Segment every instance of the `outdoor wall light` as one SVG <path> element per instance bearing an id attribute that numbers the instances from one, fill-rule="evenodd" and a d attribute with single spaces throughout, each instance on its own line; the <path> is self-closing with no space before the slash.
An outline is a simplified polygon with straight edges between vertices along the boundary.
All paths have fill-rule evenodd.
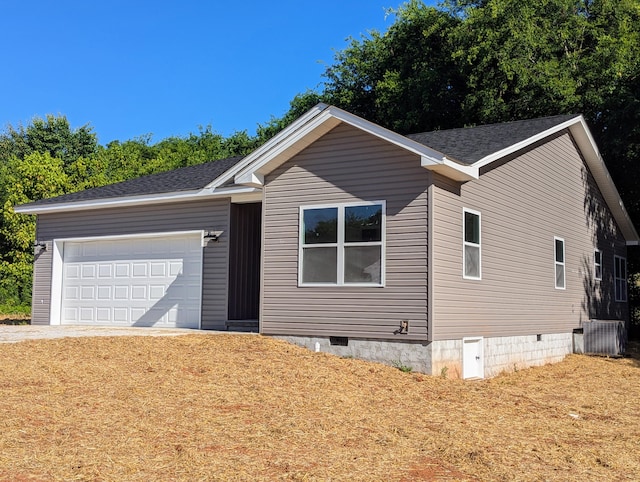
<path id="1" fill-rule="evenodd" d="M 39 248 L 44 251 L 45 249 L 46 251 L 47 247 L 46 242 L 35 240 L 34 247 L 35 248 Z"/>
<path id="2" fill-rule="evenodd" d="M 222 231 L 206 230 L 204 235 L 204 239 L 208 241 L 212 241 L 217 242 L 222 234 Z"/>

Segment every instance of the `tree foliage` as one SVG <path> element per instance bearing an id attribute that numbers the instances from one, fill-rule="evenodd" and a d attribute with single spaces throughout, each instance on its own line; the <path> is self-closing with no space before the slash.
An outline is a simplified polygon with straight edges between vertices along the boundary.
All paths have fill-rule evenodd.
<path id="1" fill-rule="evenodd" d="M 33 260 L 33 245 L 35 237 L 36 219 L 32 216 L 15 213 L 13 207 L 18 204 L 22 204 L 35 200 L 56 196 L 64 193 L 68 185 L 68 180 L 63 168 L 64 162 L 60 159 L 54 158 L 48 153 L 33 152 L 22 159 L 13 156 L 6 165 L 3 178 L 5 199 L 0 212 L 1 223 L 0 228 L 0 293 L 3 305 L 19 305 L 28 301 L 31 295 L 31 275 Z"/>
<path id="2" fill-rule="evenodd" d="M 9 125 L 4 133 L 0 135 L 0 163 L 6 163 L 13 157 L 22 159 L 33 153 L 47 153 L 52 157 L 60 159 L 66 164 L 74 161 L 79 157 L 89 157 L 95 154 L 98 147 L 96 135 L 92 132 L 92 128 L 86 125 L 72 131 L 66 116 L 47 115 L 45 118 L 35 117 L 30 125 L 14 127 Z"/>
<path id="3" fill-rule="evenodd" d="M 255 149 L 259 140 L 243 131 L 226 137 L 212 131 L 211 127 L 201 128 L 197 134 L 192 133 L 185 137 L 171 137 L 152 144 L 150 135 L 130 140 L 112 142 L 105 147 L 99 145 L 91 127 L 86 126 L 73 130 L 65 116 L 48 115 L 44 119 L 37 117 L 27 126 L 14 127 L 10 125 L 0 136 L 0 306 L 30 305 L 31 283 L 35 233 L 35 220 L 33 216 L 16 214 L 12 208 L 16 205 L 129 179 L 143 175 L 247 153 Z"/>
<path id="4" fill-rule="evenodd" d="M 283 129 L 318 102 L 333 104 L 400 133 L 408 133 L 569 113 L 584 113 L 635 224 L 640 226 L 640 2 L 636 0 L 541 0 L 535 3 L 509 0 L 447 0 L 437 8 L 424 5 L 420 0 L 410 0 L 393 12 L 396 21 L 384 32 L 373 31 L 359 39 L 351 39 L 345 49 L 336 53 L 334 63 L 326 70 L 321 91 L 307 91 L 294 97 L 286 114 L 258 126 L 256 137 L 240 131 L 226 138 L 206 127 L 185 137 L 171 137 L 154 143 L 150 135 L 100 146 L 90 125 L 73 130 L 65 116 L 36 117 L 28 126 L 8 126 L 0 136 L 0 260 L 4 285 L 21 286 L 16 297 L 28 303 L 26 286 L 30 284 L 29 258 L 32 254 L 33 218 L 18 216 L 11 209 L 16 203 L 116 182 L 143 175 L 250 152 Z"/>

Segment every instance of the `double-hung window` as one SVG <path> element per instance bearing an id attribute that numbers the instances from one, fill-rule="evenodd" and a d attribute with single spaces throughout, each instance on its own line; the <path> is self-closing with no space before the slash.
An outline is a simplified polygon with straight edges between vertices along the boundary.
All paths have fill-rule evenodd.
<path id="1" fill-rule="evenodd" d="M 594 252 L 594 279 L 597 280 L 602 280 L 602 253 L 601 251 L 596 249 Z"/>
<path id="2" fill-rule="evenodd" d="M 614 269 L 615 291 L 615 301 L 623 302 L 627 302 L 627 276 L 626 259 L 622 257 L 618 256 L 614 256 Z"/>
<path id="3" fill-rule="evenodd" d="M 347 285 L 380 286 L 384 285 L 384 239 L 385 205 L 384 201 L 320 206 L 304 206 L 300 208 L 299 285 Z"/>
<path id="4" fill-rule="evenodd" d="M 481 280 L 481 250 L 480 213 L 475 211 L 469 210 L 465 208 L 463 211 L 463 226 L 464 230 L 463 239 L 463 278 Z"/>
<path id="5" fill-rule="evenodd" d="M 554 237 L 555 263 L 555 289 L 565 289 L 565 250 L 564 241 L 562 238 Z"/>

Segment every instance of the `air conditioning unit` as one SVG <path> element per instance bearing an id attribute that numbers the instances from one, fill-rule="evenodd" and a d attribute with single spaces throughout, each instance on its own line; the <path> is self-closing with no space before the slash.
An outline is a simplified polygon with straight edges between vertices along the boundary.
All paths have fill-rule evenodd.
<path id="1" fill-rule="evenodd" d="M 621 320 L 591 320 L 582 324 L 583 332 L 584 353 L 589 354 L 596 354 L 612 356 L 621 356 L 625 353 L 627 337 L 625 321 Z"/>

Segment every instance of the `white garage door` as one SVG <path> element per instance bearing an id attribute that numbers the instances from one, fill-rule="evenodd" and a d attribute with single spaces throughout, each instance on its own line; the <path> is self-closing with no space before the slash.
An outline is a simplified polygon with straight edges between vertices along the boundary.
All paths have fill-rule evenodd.
<path id="1" fill-rule="evenodd" d="M 185 327 L 199 328 L 201 297 L 202 252 L 200 235 L 189 234 L 177 236 L 121 238 L 109 240 L 65 242 L 63 249 L 63 270 L 61 312 L 61 323 L 130 326 Z"/>

